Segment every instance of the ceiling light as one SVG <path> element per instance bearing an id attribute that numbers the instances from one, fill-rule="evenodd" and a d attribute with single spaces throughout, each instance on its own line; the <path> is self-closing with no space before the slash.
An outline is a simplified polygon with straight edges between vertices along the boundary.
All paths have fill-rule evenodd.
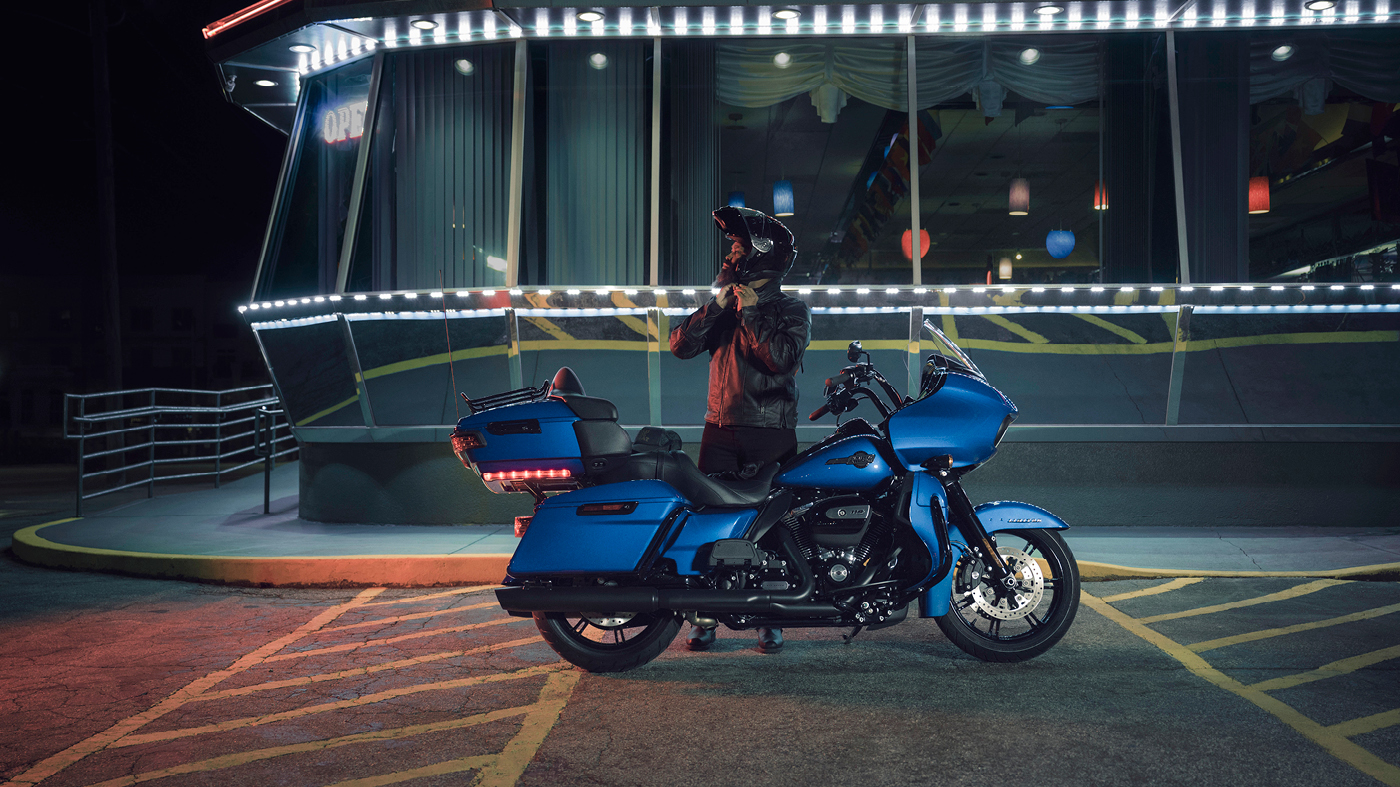
<path id="1" fill-rule="evenodd" d="M 287 47 L 290 51 L 298 53 L 308 53 L 317 51 L 317 47 L 307 44 L 294 44 Z"/>
<path id="2" fill-rule="evenodd" d="M 800 11 L 794 8 L 783 8 L 773 12 L 773 17 L 783 20 L 795 19 L 801 16 Z"/>
<path id="3" fill-rule="evenodd" d="M 254 82 L 255 85 L 261 87 L 273 87 L 278 84 L 274 81 L 265 79 L 261 79 Z"/>
<path id="4" fill-rule="evenodd" d="M 591 23 L 601 21 L 604 19 L 604 15 L 600 11 L 594 10 L 587 10 L 578 13 L 576 18 L 582 21 Z"/>
<path id="5" fill-rule="evenodd" d="M 1304 4 L 1306 9 L 1313 11 L 1322 11 L 1334 8 L 1336 4 L 1334 0 L 1310 0 Z"/>
<path id="6" fill-rule="evenodd" d="M 422 30 L 431 30 L 438 27 L 438 23 L 431 20 L 423 19 L 417 19 L 410 22 L 410 25 L 415 28 Z"/>
<path id="7" fill-rule="evenodd" d="M 776 67 L 782 69 L 788 68 L 792 63 L 792 58 L 790 54 L 785 52 L 779 52 L 773 57 L 773 61 Z"/>
<path id="8" fill-rule="evenodd" d="M 608 61 L 607 57 L 602 53 L 594 53 L 589 56 L 588 61 L 590 66 L 595 69 L 601 70 L 607 67 Z"/>
<path id="9" fill-rule="evenodd" d="M 1283 62 L 1293 56 L 1295 50 L 1293 46 L 1288 44 L 1284 44 L 1274 49 L 1271 54 L 1271 58 L 1275 61 Z"/>
<path id="10" fill-rule="evenodd" d="M 1035 14 L 1043 16 L 1051 16 L 1063 12 L 1065 8 L 1055 5 L 1043 5 L 1037 7 L 1033 10 Z"/>
<path id="11" fill-rule="evenodd" d="M 1026 65 L 1031 65 L 1035 63 L 1040 59 L 1041 53 L 1038 49 L 1032 48 L 1027 48 L 1020 53 L 1019 58 L 1020 62 Z"/>
<path id="12" fill-rule="evenodd" d="M 474 65 L 470 60 L 464 59 L 459 59 L 455 61 L 455 67 L 458 72 L 464 75 L 471 75 L 474 71 Z"/>

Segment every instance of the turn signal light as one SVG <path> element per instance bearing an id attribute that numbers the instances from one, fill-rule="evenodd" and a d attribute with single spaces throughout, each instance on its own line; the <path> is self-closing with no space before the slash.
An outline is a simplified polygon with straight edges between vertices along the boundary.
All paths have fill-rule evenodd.
<path id="1" fill-rule="evenodd" d="M 484 481 L 512 480 L 541 479 L 546 478 L 571 478 L 571 472 L 566 469 L 545 469 L 543 470 L 524 470 L 492 473 L 488 472 L 481 474 Z"/>
<path id="2" fill-rule="evenodd" d="M 486 445 L 480 434 L 473 432 L 464 432 L 454 431 L 451 436 L 451 440 L 454 452 L 460 453 L 470 449 L 480 448 Z"/>

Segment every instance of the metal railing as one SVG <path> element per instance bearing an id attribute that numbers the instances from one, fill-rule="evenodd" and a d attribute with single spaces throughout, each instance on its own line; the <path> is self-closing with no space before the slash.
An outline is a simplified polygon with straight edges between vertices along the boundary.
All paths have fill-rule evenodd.
<path id="1" fill-rule="evenodd" d="M 148 497 L 154 497 L 156 482 L 212 476 L 217 488 L 225 475 L 264 462 L 266 498 L 270 493 L 270 474 L 273 462 L 298 450 L 281 405 L 271 384 L 218 391 L 153 388 L 65 396 L 64 437 L 78 441 L 76 515 L 82 516 L 83 501 L 145 485 Z"/>

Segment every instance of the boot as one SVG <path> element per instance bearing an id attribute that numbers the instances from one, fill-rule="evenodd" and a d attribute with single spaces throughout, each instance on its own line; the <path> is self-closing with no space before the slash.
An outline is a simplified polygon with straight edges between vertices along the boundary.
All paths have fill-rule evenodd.
<path id="1" fill-rule="evenodd" d="M 693 626 L 687 640 L 687 646 L 690 651 L 703 651 L 708 649 L 714 642 L 716 637 L 715 632 L 715 628 L 706 628 L 699 626 Z"/>
<path id="2" fill-rule="evenodd" d="M 780 628 L 759 628 L 759 641 L 758 648 L 761 653 L 768 654 L 777 652 L 781 650 L 783 646 L 782 632 Z"/>

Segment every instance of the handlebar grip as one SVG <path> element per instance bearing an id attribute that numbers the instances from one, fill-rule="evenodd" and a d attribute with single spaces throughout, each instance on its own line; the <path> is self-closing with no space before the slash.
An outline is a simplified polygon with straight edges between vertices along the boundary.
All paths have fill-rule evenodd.
<path id="1" fill-rule="evenodd" d="M 809 420 L 814 421 L 829 413 L 830 411 L 828 406 L 825 404 L 809 415 Z"/>
<path id="2" fill-rule="evenodd" d="M 846 385 L 852 382 L 854 378 L 849 373 L 842 373 L 833 378 L 828 378 L 824 381 L 827 387 L 833 387 L 841 385 Z"/>

